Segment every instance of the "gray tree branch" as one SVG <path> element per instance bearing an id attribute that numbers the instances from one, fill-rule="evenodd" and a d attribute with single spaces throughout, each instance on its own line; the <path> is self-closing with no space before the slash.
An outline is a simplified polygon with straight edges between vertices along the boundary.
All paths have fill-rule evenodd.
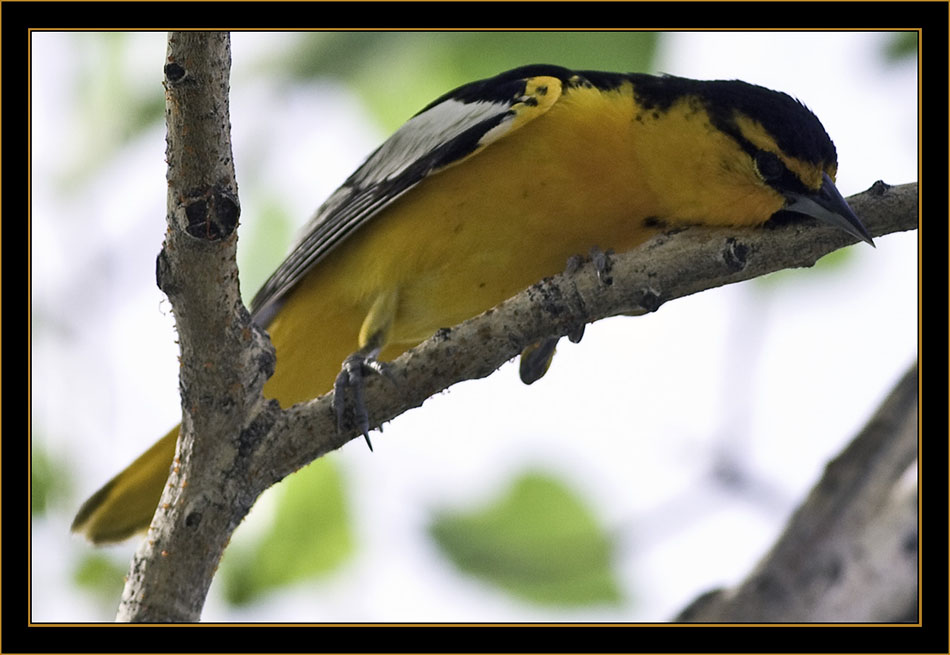
<path id="1" fill-rule="evenodd" d="M 331 394 L 284 410 L 259 392 L 275 366 L 273 351 L 240 302 L 235 259 L 238 200 L 231 155 L 228 110 L 229 39 L 227 33 L 171 32 L 165 73 L 168 134 L 168 234 L 158 262 L 158 285 L 170 296 L 181 343 L 182 432 L 174 467 L 146 539 L 133 559 L 117 618 L 122 621 L 175 622 L 198 620 L 212 576 L 231 535 L 261 492 L 287 475 L 359 435 L 353 427 L 337 432 Z M 693 228 L 659 236 L 634 251 L 612 257 L 611 284 L 602 283 L 588 264 L 573 273 L 547 278 L 495 308 L 456 327 L 443 329 L 392 363 L 394 383 L 370 377 L 365 400 L 374 428 L 457 382 L 487 376 L 529 344 L 548 336 L 566 334 L 585 324 L 611 315 L 651 313 L 668 300 L 786 268 L 810 266 L 821 256 L 853 242 L 846 234 L 808 222 L 796 222 L 771 229 L 736 231 Z M 880 183 L 849 201 L 874 237 L 917 227 L 917 184 L 892 187 Z"/>
<path id="2" fill-rule="evenodd" d="M 276 403 L 264 401 L 260 392 L 274 365 L 274 352 L 265 335 L 253 326 L 241 300 L 235 260 L 239 209 L 230 140 L 229 99 L 230 40 L 227 32 L 171 32 L 165 72 L 167 138 L 168 232 L 157 262 L 157 284 L 171 299 L 181 350 L 180 388 L 184 418 L 174 465 L 149 532 L 133 558 L 117 616 L 118 621 L 151 622 L 197 621 L 218 562 L 232 532 L 261 491 L 242 487 L 242 468 L 248 461 L 245 435 L 266 420 Z"/>
<path id="3" fill-rule="evenodd" d="M 827 465 L 824 475 L 789 521 L 781 537 L 747 579 L 735 588 L 705 593 L 679 614 L 677 621 L 699 622 L 915 622 L 918 616 L 918 495 L 916 462 L 918 453 L 918 371 L 916 362 L 897 384 L 868 423 L 846 449 Z"/>

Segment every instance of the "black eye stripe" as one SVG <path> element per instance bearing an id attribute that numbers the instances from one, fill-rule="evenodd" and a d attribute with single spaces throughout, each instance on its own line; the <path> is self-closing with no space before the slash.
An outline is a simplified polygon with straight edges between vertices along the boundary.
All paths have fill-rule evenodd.
<path id="1" fill-rule="evenodd" d="M 764 150 L 756 150 L 753 156 L 754 165 L 759 174 L 766 183 L 781 193 L 791 192 L 802 193 L 813 192 L 817 189 L 809 189 L 796 174 L 786 167 L 783 161 L 774 153 Z"/>
<path id="2" fill-rule="evenodd" d="M 760 175 L 767 181 L 775 181 L 783 177 L 787 171 L 785 166 L 776 154 L 763 150 L 759 150 L 755 155 L 754 159 L 756 167 Z"/>

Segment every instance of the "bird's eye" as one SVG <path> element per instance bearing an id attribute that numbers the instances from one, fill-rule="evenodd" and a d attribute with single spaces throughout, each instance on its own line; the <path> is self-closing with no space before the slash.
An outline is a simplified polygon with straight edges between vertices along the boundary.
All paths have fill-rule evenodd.
<path id="1" fill-rule="evenodd" d="M 754 160 L 756 168 L 759 174 L 765 181 L 770 182 L 776 180 L 782 176 L 786 170 L 784 165 L 778 157 L 778 156 L 771 152 L 761 150 L 756 153 Z"/>

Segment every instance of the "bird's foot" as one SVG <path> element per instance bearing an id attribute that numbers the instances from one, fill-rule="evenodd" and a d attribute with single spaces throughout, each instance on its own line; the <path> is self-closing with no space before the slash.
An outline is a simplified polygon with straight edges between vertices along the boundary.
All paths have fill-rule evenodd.
<path id="1" fill-rule="evenodd" d="M 379 352 L 378 348 L 365 352 L 361 350 L 350 355 L 344 360 L 341 371 L 336 378 L 334 385 L 334 398 L 333 403 L 336 414 L 338 431 L 342 431 L 344 427 L 344 418 L 347 408 L 346 391 L 350 391 L 351 400 L 349 407 L 353 422 L 363 435 L 369 448 L 373 450 L 372 444 L 369 436 L 369 417 L 364 398 L 365 378 L 367 374 L 378 374 L 392 381 L 392 377 L 387 363 L 375 359 Z"/>

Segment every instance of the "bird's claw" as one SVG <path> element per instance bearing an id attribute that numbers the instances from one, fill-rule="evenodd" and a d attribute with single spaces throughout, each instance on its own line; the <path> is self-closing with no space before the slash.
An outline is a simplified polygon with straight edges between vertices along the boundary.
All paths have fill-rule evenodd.
<path id="1" fill-rule="evenodd" d="M 365 353 L 359 351 L 350 355 L 344 360 L 341 371 L 336 378 L 334 385 L 334 399 L 333 403 L 337 421 L 337 429 L 342 432 L 344 425 L 344 415 L 346 411 L 346 392 L 348 388 L 351 392 L 351 410 L 354 423 L 363 435 L 371 452 L 373 448 L 369 435 L 369 417 L 364 398 L 365 375 L 368 373 L 380 375 L 392 381 L 393 379 L 387 364 L 376 359 L 377 351 Z"/>
<path id="2" fill-rule="evenodd" d="M 529 385 L 543 377 L 551 364 L 559 337 L 548 337 L 529 346 L 522 351 L 519 372 L 522 381 Z M 591 248 L 589 257 L 593 264 L 599 280 L 602 284 L 608 285 L 612 283 L 609 273 L 611 266 L 609 256 L 612 251 L 603 252 L 595 246 Z M 586 258 L 580 255 L 574 255 L 568 258 L 565 273 L 571 276 L 580 269 Z M 583 336 L 586 325 L 581 325 L 569 331 L 566 335 L 572 343 L 579 343 Z"/>
<path id="3" fill-rule="evenodd" d="M 599 247 L 595 246 L 590 249 L 589 255 L 599 281 L 603 284 L 608 286 L 612 284 L 612 278 L 610 274 L 612 267 L 611 255 L 613 254 L 613 250 L 602 251 Z"/>
<path id="4" fill-rule="evenodd" d="M 519 376 L 524 384 L 529 385 L 535 382 L 545 375 L 551 363 L 559 337 L 549 337 L 529 346 L 522 351 L 519 368 Z"/>

